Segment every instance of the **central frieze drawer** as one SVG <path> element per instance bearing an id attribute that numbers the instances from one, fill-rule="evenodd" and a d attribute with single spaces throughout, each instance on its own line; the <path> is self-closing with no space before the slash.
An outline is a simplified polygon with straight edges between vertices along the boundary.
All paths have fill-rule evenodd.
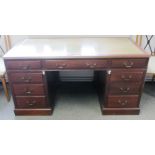
<path id="1" fill-rule="evenodd" d="M 43 97 L 16 97 L 16 108 L 44 108 L 49 106 L 47 103 L 47 99 L 44 95 Z"/>
<path id="2" fill-rule="evenodd" d="M 109 90 L 109 93 L 115 95 L 124 95 L 135 94 L 139 94 L 140 92 L 141 87 L 141 83 L 137 82 L 131 83 L 118 82 L 116 83 L 111 83 Z"/>
<path id="3" fill-rule="evenodd" d="M 35 95 L 33 96 L 37 95 L 35 96 L 39 95 L 37 96 L 42 95 L 44 95 L 44 85 L 42 84 L 13 84 L 13 90 L 15 95 L 20 96 L 30 96 Z"/>
<path id="4" fill-rule="evenodd" d="M 43 81 L 43 77 L 42 73 L 10 73 L 9 75 L 12 82 L 15 83 L 42 83 Z"/>
<path id="5" fill-rule="evenodd" d="M 125 107 L 130 108 L 138 107 L 138 103 L 139 97 L 138 95 L 134 95 L 130 96 L 122 95 L 124 96 L 109 96 L 108 99 L 108 104 L 107 102 L 106 107 L 111 108 L 127 108 Z"/>
<path id="6" fill-rule="evenodd" d="M 144 76 L 144 71 L 137 71 L 139 70 L 135 71 L 130 71 L 128 70 L 124 71 L 120 70 L 116 70 L 111 72 L 111 76 L 110 81 L 114 82 L 114 81 L 118 82 L 116 81 L 120 81 L 124 82 L 122 81 L 127 82 L 133 82 L 137 81 L 138 82 L 142 80 Z"/>
<path id="7" fill-rule="evenodd" d="M 106 67 L 108 66 L 108 62 L 105 60 L 46 60 L 44 61 L 43 62 L 43 68 L 48 69 L 98 69 L 102 68 L 101 69 Z"/>
<path id="8" fill-rule="evenodd" d="M 41 69 L 41 62 L 38 60 L 31 61 L 29 60 L 8 60 L 7 59 L 6 64 L 7 69 L 12 70 L 26 70 L 37 69 Z"/>
<path id="9" fill-rule="evenodd" d="M 115 68 L 128 68 L 126 69 L 135 68 L 145 68 L 147 65 L 147 61 L 149 60 L 145 59 L 115 59 L 117 60 L 112 60 L 112 66 L 110 67 Z"/>

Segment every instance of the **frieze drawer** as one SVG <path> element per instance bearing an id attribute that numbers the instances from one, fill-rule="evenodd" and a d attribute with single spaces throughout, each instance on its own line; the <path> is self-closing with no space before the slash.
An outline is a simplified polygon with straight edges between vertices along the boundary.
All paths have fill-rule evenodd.
<path id="1" fill-rule="evenodd" d="M 149 60 L 145 59 L 115 59 L 117 60 L 112 60 L 112 66 L 110 67 L 115 68 L 124 68 L 128 69 L 133 68 L 146 68 L 147 64 L 147 61 Z"/>
<path id="2" fill-rule="evenodd" d="M 44 61 L 43 62 L 43 68 L 46 69 L 61 69 L 59 70 L 64 69 L 101 69 L 107 67 L 108 63 L 108 61 L 106 60 L 74 60 L 76 61 L 72 60 L 46 60 Z"/>
<path id="3" fill-rule="evenodd" d="M 38 60 L 31 61 L 27 60 L 22 60 L 24 61 L 20 60 L 8 60 L 5 62 L 6 64 L 7 69 L 12 70 L 29 70 L 33 69 L 31 70 L 36 69 L 41 69 L 41 62 Z"/>

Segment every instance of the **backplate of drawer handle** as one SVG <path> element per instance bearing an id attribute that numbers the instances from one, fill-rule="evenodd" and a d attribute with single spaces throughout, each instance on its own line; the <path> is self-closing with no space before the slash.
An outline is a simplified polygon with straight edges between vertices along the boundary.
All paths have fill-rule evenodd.
<path id="1" fill-rule="evenodd" d="M 134 62 L 127 62 L 129 63 L 125 62 L 122 64 L 127 68 L 132 68 L 134 64 Z"/>
<path id="2" fill-rule="evenodd" d="M 121 79 L 126 80 L 124 81 L 128 81 L 132 79 L 132 75 L 129 75 L 127 78 L 125 75 L 121 75 Z"/>
<path id="3" fill-rule="evenodd" d="M 117 102 L 123 106 L 127 105 L 128 103 L 128 101 L 126 99 L 123 103 L 121 100 L 117 100 L 119 101 Z"/>
<path id="4" fill-rule="evenodd" d="M 126 93 L 131 89 L 129 87 L 125 88 L 122 88 L 121 86 L 120 90 L 121 92 Z"/>

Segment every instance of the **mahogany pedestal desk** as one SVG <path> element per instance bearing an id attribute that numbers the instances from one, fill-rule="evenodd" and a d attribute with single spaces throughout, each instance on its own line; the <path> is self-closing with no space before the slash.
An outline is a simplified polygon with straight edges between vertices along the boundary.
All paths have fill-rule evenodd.
<path id="1" fill-rule="evenodd" d="M 139 114 L 140 110 L 140 100 L 143 89 L 145 76 L 149 59 L 149 55 L 143 51 L 127 38 L 92 38 L 87 37 L 83 38 L 66 38 L 44 39 L 26 39 L 20 44 L 12 48 L 4 57 L 6 67 L 15 106 L 15 115 L 51 115 L 54 107 L 54 99 L 56 90 L 55 86 L 59 77 L 58 71 L 93 70 L 95 74 L 94 79 L 96 83 L 102 114 Z M 47 73 L 51 72 L 51 76 L 48 80 Z M 49 92 L 49 87 L 52 89 L 51 94 Z M 49 85 L 49 81 L 52 83 Z"/>

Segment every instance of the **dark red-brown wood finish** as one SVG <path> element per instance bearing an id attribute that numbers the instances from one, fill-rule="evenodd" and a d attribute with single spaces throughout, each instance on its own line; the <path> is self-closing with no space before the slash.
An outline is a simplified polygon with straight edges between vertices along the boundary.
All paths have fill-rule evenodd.
<path id="1" fill-rule="evenodd" d="M 8 75 L 15 105 L 15 115 L 48 115 L 52 114 L 54 107 L 55 87 L 53 87 L 52 95 L 53 101 L 49 100 L 49 92 L 48 85 L 46 77 L 46 71 L 76 70 L 89 70 L 100 71 L 96 79 L 98 84 L 96 85 L 98 88 L 99 102 L 100 102 L 102 114 L 139 114 L 140 110 L 139 105 L 142 92 L 144 84 L 144 80 L 146 72 L 148 61 L 148 56 L 144 57 L 137 57 L 135 58 L 132 56 L 121 58 L 109 58 L 71 59 L 66 60 L 46 59 L 33 59 L 29 60 L 13 59 L 6 59 L 5 62 Z M 54 86 L 55 81 L 53 76 L 53 86 Z M 55 77 L 57 77 L 54 72 Z"/>

